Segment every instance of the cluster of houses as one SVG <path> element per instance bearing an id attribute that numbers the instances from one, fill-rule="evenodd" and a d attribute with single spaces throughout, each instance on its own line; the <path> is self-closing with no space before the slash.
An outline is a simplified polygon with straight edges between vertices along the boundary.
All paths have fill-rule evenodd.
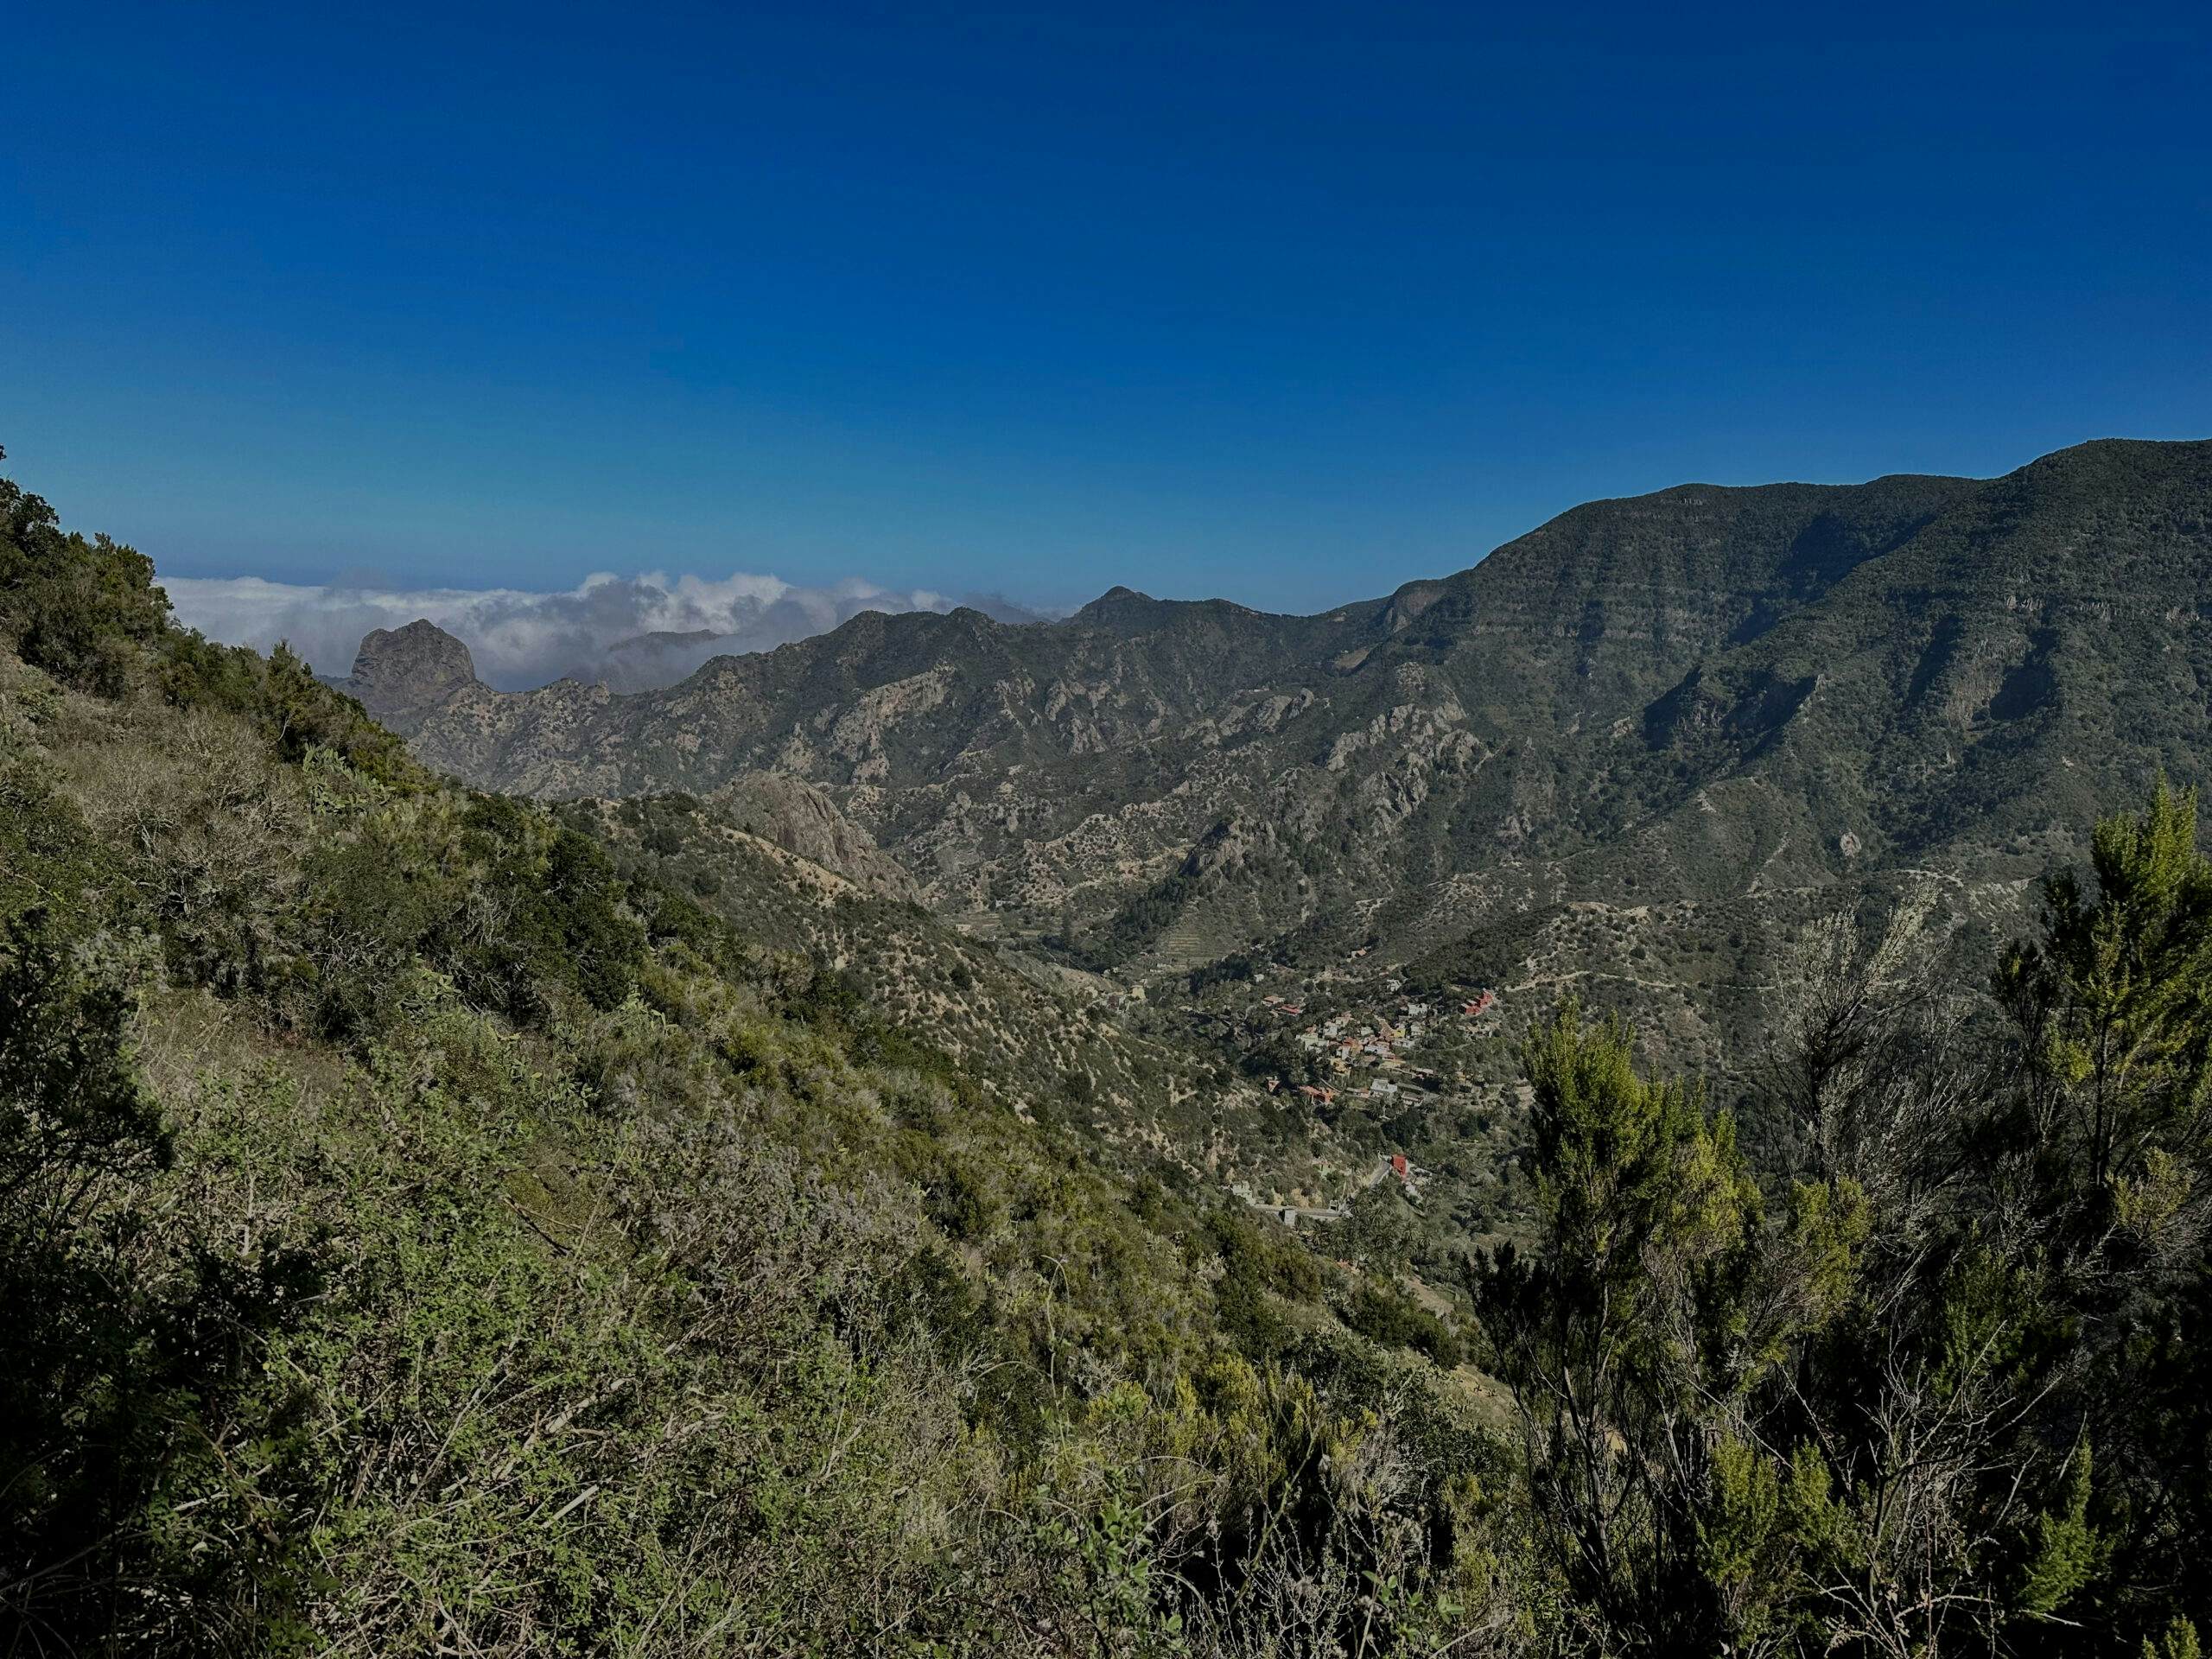
<path id="1" fill-rule="evenodd" d="M 1491 1015 L 1498 1000 L 1491 989 L 1439 1007 L 1407 994 L 1402 978 L 1385 979 L 1386 1002 L 1381 1011 L 1352 1010 L 1307 1020 L 1307 999 L 1302 992 L 1268 992 L 1239 1011 L 1184 1009 L 1221 1037 L 1241 1044 L 1279 1037 L 1286 1027 L 1305 1020 L 1294 1034 L 1297 1046 L 1315 1058 L 1322 1080 L 1293 1084 L 1285 1077 L 1268 1078 L 1268 1093 L 1288 1092 L 1325 1108 L 1347 1091 L 1385 1105 L 1444 1086 L 1439 1073 L 1409 1058 L 1427 1042 L 1433 1043 L 1460 1025 L 1471 1026 Z M 1286 1225 L 1340 1221 L 1350 1215 L 1349 1199 L 1321 1205 L 1286 1205 L 1240 1184 L 1230 1189 L 1253 1208 L 1267 1211 Z M 1353 1181 L 1357 1189 L 1395 1179 L 1408 1198 L 1419 1202 L 1426 1173 L 1402 1153 L 1391 1153 Z"/>
<path id="2" fill-rule="evenodd" d="M 1360 1008 L 1307 1019 L 1307 995 L 1299 991 L 1269 991 L 1239 1011 L 1202 1011 L 1193 1007 L 1185 1010 L 1235 1043 L 1277 1037 L 1292 1026 L 1298 1047 L 1316 1059 L 1317 1081 L 1292 1084 L 1287 1077 L 1268 1078 L 1268 1094 L 1288 1093 L 1326 1107 L 1346 1090 L 1382 1104 L 1418 1098 L 1443 1085 L 1441 1076 L 1410 1058 L 1418 1049 L 1488 1017 L 1497 1005 L 1496 992 L 1485 991 L 1435 1007 L 1407 992 L 1402 979 L 1382 982 L 1387 1001 L 1379 1012 Z M 1229 1189 L 1255 1210 L 1263 1210 L 1288 1228 L 1351 1219 L 1351 1197 L 1319 1204 L 1286 1204 L 1239 1183 Z M 1403 1153 L 1388 1153 L 1349 1180 L 1353 1192 L 1392 1180 L 1417 1205 L 1428 1173 Z"/>
<path id="3" fill-rule="evenodd" d="M 1308 1023 L 1295 1035 L 1295 1043 L 1332 1076 L 1316 1082 L 1297 1084 L 1290 1091 L 1325 1107 L 1347 1090 L 1372 1101 L 1386 1103 L 1443 1086 L 1437 1071 L 1412 1063 L 1408 1057 L 1439 1032 L 1449 1015 L 1423 1001 L 1407 997 L 1385 1013 L 1349 1012 Z M 1271 994 L 1262 1000 L 1259 1022 L 1300 1019 L 1306 1011 L 1302 1002 Z M 1482 1019 L 1497 1005 L 1494 993 L 1487 990 L 1459 1004 L 1459 1019 L 1469 1024 Z M 1272 1078 L 1266 1086 L 1271 1094 L 1290 1086 L 1287 1078 Z"/>
<path id="4" fill-rule="evenodd" d="M 1383 1013 L 1346 1012 L 1306 1024 L 1294 1035 L 1297 1046 L 1344 1082 L 1337 1085 L 1301 1084 L 1294 1091 L 1324 1105 L 1334 1101 L 1341 1088 L 1351 1088 L 1371 1099 L 1390 1102 L 1408 1088 L 1435 1088 L 1440 1081 L 1433 1071 L 1411 1065 L 1408 1058 L 1449 1014 L 1427 1002 L 1408 997 Z M 1262 996 L 1251 1026 L 1259 1027 L 1302 1019 L 1307 1010 L 1297 997 L 1269 993 Z M 1459 1003 L 1458 1019 L 1470 1024 L 1484 1019 L 1497 1006 L 1496 994 L 1487 989 Z M 1395 978 L 1385 982 L 1394 996 L 1403 982 Z M 1355 1073 L 1375 1073 L 1360 1084 L 1352 1081 Z M 1270 1081 L 1269 1092 L 1276 1092 L 1285 1080 Z M 1243 1026 L 1232 1019 L 1224 1024 Z"/>
<path id="5" fill-rule="evenodd" d="M 1386 1014 L 1340 1015 L 1307 1026 L 1296 1035 L 1299 1046 L 1310 1053 L 1325 1056 L 1330 1071 L 1348 1075 L 1357 1068 L 1395 1071 L 1408 1066 L 1407 1055 L 1418 1047 L 1426 1037 L 1433 1010 L 1425 1002 L 1407 1000 L 1398 1007 L 1395 1019 Z M 1380 1090 L 1386 1096 L 1395 1091 L 1393 1087 Z"/>
<path id="6" fill-rule="evenodd" d="M 1448 1004 L 1442 1008 L 1401 994 L 1406 982 L 1394 976 L 1382 982 L 1389 1000 L 1382 1012 L 1350 1011 L 1310 1022 L 1296 1032 L 1295 1042 L 1307 1053 L 1325 1057 L 1327 1068 L 1343 1076 L 1358 1069 L 1395 1070 L 1406 1065 L 1405 1056 L 1453 1015 Z M 1181 1011 L 1221 1039 L 1243 1046 L 1281 1033 L 1286 1024 L 1306 1019 L 1309 1001 L 1303 991 L 1268 991 L 1241 1012 L 1186 1004 Z M 1497 1005 L 1496 993 L 1486 989 L 1459 1003 L 1456 1019 L 1469 1026 L 1485 1018 Z M 1264 983 L 1267 975 L 1254 975 L 1255 982 Z M 1324 969 L 1323 979 L 1337 976 Z"/>

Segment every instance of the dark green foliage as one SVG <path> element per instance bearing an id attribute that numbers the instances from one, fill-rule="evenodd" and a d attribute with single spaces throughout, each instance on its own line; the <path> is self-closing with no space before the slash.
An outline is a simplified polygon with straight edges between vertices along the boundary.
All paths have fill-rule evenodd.
<path id="1" fill-rule="evenodd" d="M 314 1025 L 324 1033 L 344 1037 L 373 1031 L 389 1018 L 398 979 L 415 962 L 417 950 L 459 907 L 463 890 L 425 848 L 363 839 L 333 843 L 316 849 L 304 862 L 302 916 L 308 961 L 313 971 Z"/>
<path id="2" fill-rule="evenodd" d="M 136 1621 L 124 1606 L 149 1562 L 180 1594 L 216 1592 L 247 1567 L 245 1556 L 167 1555 L 156 1515 L 175 1482 L 212 1475 L 206 1436 L 251 1375 L 254 1351 L 313 1290 L 312 1262 L 283 1247 L 238 1253 L 194 1229 L 162 1236 L 159 1214 L 139 1196 L 172 1166 L 173 1136 L 139 1083 L 129 1049 L 130 1001 L 113 980 L 80 960 L 86 947 L 37 910 L 13 917 L 0 944 L 0 1306 L 9 1310 L 5 1364 L 0 1364 L 0 1626 L 33 1650 L 81 1650 Z"/>
<path id="3" fill-rule="evenodd" d="M 1726 1119 L 1709 1120 L 1693 1090 L 1635 1074 L 1630 1035 L 1617 1025 L 1586 1027 L 1573 1005 L 1529 1040 L 1523 1060 L 1535 1092 L 1535 1154 L 1541 1229 L 1538 1249 L 1526 1256 L 1507 1246 L 1479 1277 L 1479 1306 L 1501 1374 L 1521 1404 L 1526 1463 L 1542 1543 L 1592 1637 L 1654 1653 L 1700 1650 L 1725 1638 L 1726 1624 L 1699 1564 L 1700 1499 L 1713 1476 L 1713 1415 L 1742 1384 L 1732 1349 L 1744 1335 L 1725 1299 L 1744 1276 L 1738 1259 L 1758 1225 L 1758 1194 L 1741 1168 Z"/>
<path id="4" fill-rule="evenodd" d="M 153 563 L 141 555 L 100 535 L 91 539 L 60 531 L 56 512 L 42 499 L 0 478 L 0 634 L 26 660 L 69 685 L 107 697 L 121 695 L 135 647 L 159 638 L 167 626 L 168 600 L 153 583 Z"/>
<path id="5" fill-rule="evenodd" d="M 497 930 L 486 929 L 481 944 L 456 941 L 448 946 L 464 985 L 481 982 L 493 1002 L 518 1012 L 531 979 L 566 982 L 594 1007 L 611 1008 L 626 998 L 635 981 L 645 943 L 641 929 L 622 912 L 622 887 L 607 855 L 594 841 L 563 825 L 545 838 L 538 819 L 511 801 L 487 796 L 474 802 L 462 821 L 461 851 L 478 868 L 476 887 L 505 913 Z"/>
<path id="6" fill-rule="evenodd" d="M 168 1147 L 156 1109 L 142 1093 L 124 1047 L 131 1005 L 113 983 L 90 977 L 73 958 L 75 942 L 60 935 L 46 911 L 34 909 L 9 918 L 0 938 L 0 1219 L 16 1241 L 47 1240 L 64 1233 L 106 1181 L 166 1162 Z"/>
<path id="7" fill-rule="evenodd" d="M 226 646 L 208 640 L 197 632 L 180 630 L 170 635 L 157 677 L 165 697 L 181 708 L 214 708 L 242 712 L 254 709 L 260 701 L 260 690 L 269 669 L 268 660 L 249 648 Z"/>
<path id="8" fill-rule="evenodd" d="M 1313 1257 L 1281 1231 L 1225 1210 L 1208 1217 L 1205 1236 L 1220 1261 L 1220 1276 L 1215 1286 L 1216 1318 L 1222 1332 L 1248 1355 L 1262 1358 L 1279 1351 L 1293 1334 L 1281 1310 L 1285 1300 L 1314 1300 L 1322 1290 L 1321 1276 Z"/>
<path id="9" fill-rule="evenodd" d="M 1102 972 L 1121 965 L 1150 947 L 1190 903 L 1199 887 L 1197 873 L 1186 868 L 1174 872 L 1142 893 L 1133 896 L 1110 915 L 1095 938 L 1079 942 L 1064 937 L 1058 944 L 1080 966 Z"/>
<path id="10" fill-rule="evenodd" d="M 1458 1365 L 1465 1356 L 1462 1344 L 1442 1318 L 1407 1294 L 1388 1287 L 1363 1281 L 1356 1288 L 1343 1315 L 1349 1328 L 1384 1347 L 1415 1349 L 1440 1366 L 1449 1368 Z"/>
<path id="11" fill-rule="evenodd" d="M 1280 1228 L 1219 1190 L 1227 1175 L 1147 1134 L 1180 1107 L 1218 1151 L 1311 1128 L 1287 1096 L 1239 1117 L 1228 1056 L 1192 1054 L 930 917 L 797 861 L 697 796 L 547 809 L 442 785 L 289 653 L 230 652 L 171 628 L 137 556 L 73 537 L 17 493 L 0 604 L 0 1621 L 21 1650 L 183 1653 L 1670 1654 L 2197 1653 L 2211 1514 L 2212 879 L 2186 795 L 2096 828 L 2088 875 L 2050 884 L 2044 925 L 1980 998 L 1909 930 L 1860 916 L 1811 930 L 1797 969 L 1763 1012 L 1775 1049 L 1726 1090 L 1770 1126 L 1756 1164 L 1695 1083 L 1643 1070 L 1628 1027 L 1576 1010 L 1533 1022 L 1520 1059 L 1534 1105 L 1409 1096 L 1341 1130 L 1416 1152 L 1423 1190 L 1360 1189 L 1349 1221 Z M 1774 705 L 1799 619 L 1942 526 L 1949 487 L 1908 481 L 1840 505 L 1820 491 L 1729 507 L 1774 567 L 1727 649 L 1779 655 L 1696 677 L 1659 721 L 1657 760 L 1759 747 L 1823 704 Z M 1101 936 L 1132 950 L 1197 950 L 1209 908 L 1335 869 L 1351 842 L 1237 818 Z M 1986 720 L 2016 734 L 2081 696 L 2063 638 L 1994 677 Z M 1461 671 L 1463 595 L 1445 592 L 1377 646 L 1396 666 Z M 1729 912 L 1645 957 L 1713 982 L 1775 912 Z M 1587 909 L 1558 904 L 1491 942 L 1501 983 L 1548 930 L 1635 961 Z M 869 622 L 888 671 L 925 673 L 936 620 Z M 1572 640 L 1584 680 L 1617 676 L 1602 594 Z M 1115 601 L 1084 626 L 1126 643 L 1166 625 L 1142 601 Z M 1173 613 L 1242 673 L 1234 618 Z M 1185 983 L 1249 1003 L 1256 954 Z M 1262 620 L 1268 652 L 1335 642 L 1324 627 Z M 1456 1058 L 1502 1081 L 1510 1046 L 1485 1033 Z M 1467 982 L 1440 962 L 1410 977 L 1429 1001 Z M 1453 856 L 1443 819 L 1416 822 L 1421 859 Z M 982 707 L 946 680 L 948 721 Z"/>
<path id="12" fill-rule="evenodd" d="M 305 862 L 307 951 L 313 970 L 315 1020 L 325 1032 L 341 1036 L 377 1029 L 388 1014 L 394 987 L 418 956 L 437 963 L 476 1001 L 523 1022 L 544 1018 L 552 987 L 573 992 L 595 1008 L 614 1007 L 630 994 L 644 957 L 647 931 L 629 912 L 627 891 L 605 852 L 581 832 L 500 798 L 480 797 L 457 816 L 372 817 L 358 836 L 328 842 Z M 686 919 L 675 896 L 655 892 L 644 902 L 666 937 L 678 937 Z"/>
<path id="13" fill-rule="evenodd" d="M 29 909 L 91 910 L 97 903 L 94 893 L 108 873 L 105 852 L 94 842 L 81 816 L 57 793 L 49 777 L 4 747 L 0 747 L 0 919 L 10 920 Z"/>

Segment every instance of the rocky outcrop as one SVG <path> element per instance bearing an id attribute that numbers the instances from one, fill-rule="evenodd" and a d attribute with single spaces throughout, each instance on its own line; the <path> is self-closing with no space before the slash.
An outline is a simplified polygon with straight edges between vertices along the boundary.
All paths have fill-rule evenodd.
<path id="1" fill-rule="evenodd" d="M 758 772 L 742 774 L 713 793 L 712 799 L 743 828 L 784 849 L 886 897 L 919 903 L 923 893 L 913 877 L 840 810 L 823 791 L 800 779 Z"/>
<path id="2" fill-rule="evenodd" d="M 416 735 L 430 715 L 479 684 L 470 652 L 463 642 L 428 620 L 419 619 L 397 630 L 374 630 L 362 639 L 351 675 L 333 683 L 357 699 L 385 725 L 407 737 Z"/>

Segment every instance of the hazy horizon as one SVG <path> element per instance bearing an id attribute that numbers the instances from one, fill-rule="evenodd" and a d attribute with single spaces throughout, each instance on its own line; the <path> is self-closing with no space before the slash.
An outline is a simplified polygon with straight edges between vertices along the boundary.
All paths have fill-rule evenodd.
<path id="1" fill-rule="evenodd" d="M 628 575 L 594 571 L 569 590 L 467 587 L 404 588 L 356 579 L 319 583 L 276 582 L 258 576 L 205 577 L 162 575 L 180 620 L 217 640 L 264 650 L 287 642 L 323 675 L 343 677 L 365 633 L 425 619 L 468 644 L 480 679 L 499 690 L 528 690 L 565 677 L 607 679 L 625 690 L 675 683 L 715 656 L 766 650 L 830 630 L 862 612 L 981 610 L 1004 622 L 1059 620 L 1080 607 L 1072 602 L 1035 606 L 1014 594 L 887 589 L 857 575 L 818 587 L 789 582 L 772 574 L 735 571 L 719 575 L 655 570 Z M 1443 578 L 1480 561 L 1410 575 L 1386 588 L 1359 592 L 1304 613 L 1241 594 L 1167 594 L 1154 597 L 1224 600 L 1276 613 L 1321 614 L 1345 604 L 1380 600 L 1407 581 Z M 623 646 L 653 644 L 652 636 L 698 632 L 715 638 L 668 645 L 648 653 L 624 652 Z M 1129 583 L 1110 581 L 1084 596 L 1087 601 Z M 1804 484 L 1801 478 L 1761 481 Z M 1712 482 L 1685 478 L 1678 486 Z"/>
<path id="2" fill-rule="evenodd" d="M 856 578 L 826 587 L 801 587 L 769 575 L 738 572 L 717 579 L 654 571 L 624 576 L 599 571 L 571 589 L 547 591 L 511 588 L 389 588 L 360 582 L 277 583 L 256 576 L 222 578 L 161 576 L 179 620 L 219 642 L 264 650 L 285 642 L 321 675 L 343 677 L 366 633 L 429 620 L 469 645 L 480 679 L 500 690 L 526 689 L 566 677 L 591 679 L 624 671 L 634 685 L 673 683 L 711 656 L 765 650 L 829 630 L 863 611 L 948 611 L 967 605 L 1009 621 L 1050 620 L 1000 595 L 888 590 Z M 622 647 L 653 644 L 653 635 L 715 635 L 645 655 Z"/>

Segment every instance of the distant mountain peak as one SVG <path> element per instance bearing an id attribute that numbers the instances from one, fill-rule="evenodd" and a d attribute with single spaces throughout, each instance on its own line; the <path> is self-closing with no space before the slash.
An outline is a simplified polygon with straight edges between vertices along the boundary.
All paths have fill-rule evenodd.
<path id="1" fill-rule="evenodd" d="M 1125 585 L 1116 585 L 1077 610 L 1067 620 L 1077 624 L 1116 626 L 1142 625 L 1156 620 L 1165 608 L 1163 602 Z"/>
<path id="2" fill-rule="evenodd" d="M 337 683 L 392 728 L 410 735 L 427 715 L 479 683 L 466 643 L 423 618 L 399 628 L 373 630 L 361 640 L 351 675 Z"/>
<path id="3" fill-rule="evenodd" d="M 607 646 L 606 654 L 609 656 L 633 655 L 643 656 L 665 651 L 713 644 L 730 636 L 710 629 L 701 628 L 689 631 L 658 630 L 626 637 Z"/>
<path id="4" fill-rule="evenodd" d="M 1080 620 L 1135 604 L 1149 606 L 1156 602 L 1148 595 L 1125 585 L 1116 584 L 1074 613 L 1074 620 Z"/>
<path id="5" fill-rule="evenodd" d="M 359 647 L 350 678 L 355 685 L 385 691 L 446 694 L 476 682 L 472 656 L 466 643 L 423 618 L 397 629 L 377 629 L 365 635 Z"/>

